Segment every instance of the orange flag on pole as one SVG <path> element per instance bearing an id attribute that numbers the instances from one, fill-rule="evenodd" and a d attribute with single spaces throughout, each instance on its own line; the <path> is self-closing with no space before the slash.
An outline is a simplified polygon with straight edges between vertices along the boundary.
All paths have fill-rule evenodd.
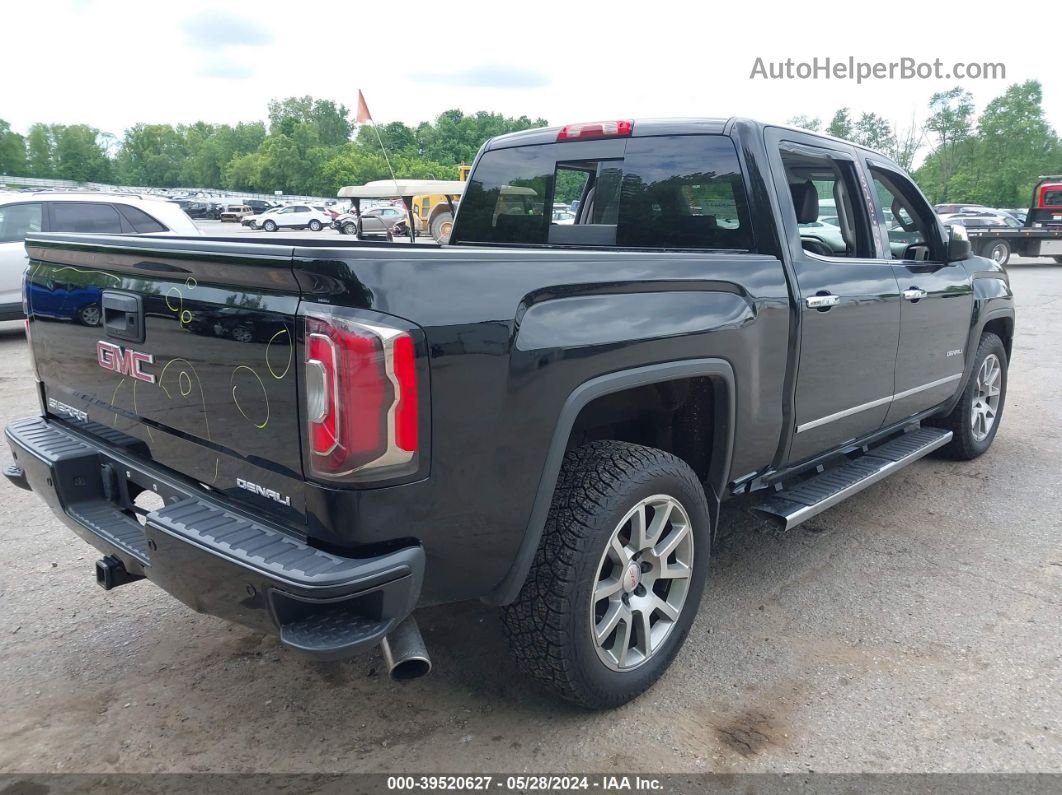
<path id="1" fill-rule="evenodd" d="M 362 124 L 373 121 L 361 90 L 359 88 L 358 95 L 358 101 L 356 113 L 356 121 L 358 124 Z"/>

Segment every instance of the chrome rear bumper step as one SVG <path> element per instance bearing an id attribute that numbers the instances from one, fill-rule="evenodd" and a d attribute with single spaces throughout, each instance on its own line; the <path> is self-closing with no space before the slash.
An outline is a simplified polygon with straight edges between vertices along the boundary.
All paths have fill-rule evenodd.
<path id="1" fill-rule="evenodd" d="M 786 531 L 796 526 L 945 445 L 952 439 L 953 432 L 935 428 L 922 428 L 907 433 L 870 450 L 847 464 L 823 472 L 795 485 L 791 488 L 776 492 L 752 510 L 778 522 Z"/>

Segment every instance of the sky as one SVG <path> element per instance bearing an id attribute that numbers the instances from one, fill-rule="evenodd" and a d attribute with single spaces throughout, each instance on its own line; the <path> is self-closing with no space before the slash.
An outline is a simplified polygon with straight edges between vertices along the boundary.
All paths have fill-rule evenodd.
<path id="1" fill-rule="evenodd" d="M 997 15 L 990 24 L 972 7 L 957 15 L 954 4 L 819 1 L 810 5 L 762 0 L 736 3 L 592 1 L 545 4 L 514 0 L 380 3 L 253 0 L 241 3 L 98 0 L 51 0 L 46 4 L 9 0 L 0 7 L 4 43 L 0 55 L 0 117 L 23 134 L 33 122 L 90 125 L 118 136 L 135 123 L 231 123 L 266 119 L 269 99 L 308 94 L 354 108 L 361 88 L 376 123 L 428 121 L 449 108 L 546 118 L 552 124 L 604 119 L 673 116 L 745 116 L 782 123 L 799 114 L 828 119 L 839 106 L 877 113 L 902 127 L 925 117 L 930 95 L 958 84 L 974 95 L 978 111 L 1010 84 L 1036 78 L 1043 84 L 1045 113 L 1056 130 L 1062 130 L 1062 75 L 1030 40 L 1033 31 L 1021 13 Z M 957 63 L 1001 63 L 1006 79 L 775 79 L 750 78 L 757 63 L 832 61 L 892 62 L 907 57 L 918 63 L 940 59 L 945 74 Z M 1036 12 L 1047 30 L 1062 18 L 1050 3 Z"/>

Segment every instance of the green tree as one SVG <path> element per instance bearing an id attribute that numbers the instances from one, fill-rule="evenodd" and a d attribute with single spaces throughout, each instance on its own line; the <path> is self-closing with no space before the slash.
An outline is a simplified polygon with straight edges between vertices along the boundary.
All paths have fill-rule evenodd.
<path id="1" fill-rule="evenodd" d="M 101 140 L 100 130 L 84 125 L 54 125 L 52 129 L 52 138 L 54 142 L 54 165 L 56 173 L 62 178 L 83 182 L 109 182 L 113 176 L 112 164 Z"/>
<path id="2" fill-rule="evenodd" d="M 817 132 L 821 131 L 822 127 L 821 119 L 817 117 L 811 117 L 804 115 L 799 115 L 791 118 L 788 122 L 790 126 Z"/>
<path id="3" fill-rule="evenodd" d="M 53 142 L 50 128 L 44 124 L 37 123 L 30 128 L 27 140 L 27 176 L 42 178 L 50 178 L 56 176 L 53 158 Z"/>
<path id="4" fill-rule="evenodd" d="M 261 183 L 262 158 L 256 152 L 235 156 L 225 166 L 221 184 L 231 190 L 258 191 Z"/>
<path id="5" fill-rule="evenodd" d="M 1027 205 L 1037 175 L 1047 173 L 1058 173 L 1062 165 L 1062 150 L 1057 135 L 1045 119 L 1042 104 L 1042 89 L 1039 82 L 1032 80 L 1010 86 L 1003 95 L 989 102 L 978 122 L 978 164 L 983 177 L 978 182 L 980 197 L 991 197 L 993 205 L 1011 207 Z"/>
<path id="6" fill-rule="evenodd" d="M 24 176 L 27 170 L 26 149 L 26 143 L 23 136 L 12 131 L 7 121 L 0 119 L 0 174 L 12 176 Z"/>
<path id="7" fill-rule="evenodd" d="M 316 100 L 310 96 L 302 96 L 270 101 L 268 109 L 270 132 L 293 136 L 296 125 L 307 124 L 314 126 L 320 143 L 330 146 L 339 146 L 349 141 L 353 127 L 349 119 L 349 109 L 328 100 Z"/>
<path id="8" fill-rule="evenodd" d="M 185 184 L 182 180 L 182 164 L 187 154 L 187 148 L 183 137 L 173 126 L 166 124 L 138 124 L 126 131 L 122 147 L 117 158 L 117 172 L 121 180 L 126 184 L 141 186 L 173 187 Z"/>
<path id="9" fill-rule="evenodd" d="M 839 138 L 850 140 L 853 136 L 853 124 L 850 115 L 850 110 L 846 106 L 836 111 L 830 122 L 827 126 L 825 132 L 830 135 Z"/>
<path id="10" fill-rule="evenodd" d="M 950 197 L 950 183 L 962 159 L 959 154 L 970 152 L 969 140 L 973 131 L 975 107 L 970 93 L 957 86 L 947 91 L 935 93 L 930 100 L 930 115 L 926 123 L 926 129 L 935 139 L 935 147 L 929 169 L 925 169 L 925 175 L 938 197 L 938 201 L 948 201 Z"/>
<path id="11" fill-rule="evenodd" d="M 857 143 L 868 148 L 887 153 L 891 153 L 895 149 L 896 139 L 891 123 L 884 118 L 873 112 L 866 112 L 861 114 L 858 120 L 854 123 L 852 131 L 852 140 Z"/>

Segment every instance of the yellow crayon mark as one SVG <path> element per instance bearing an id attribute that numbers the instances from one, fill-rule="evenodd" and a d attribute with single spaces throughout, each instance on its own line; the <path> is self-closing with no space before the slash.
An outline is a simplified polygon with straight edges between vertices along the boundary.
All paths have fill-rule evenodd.
<path id="1" fill-rule="evenodd" d="M 137 406 L 137 386 L 140 381 L 134 381 L 132 386 L 133 404 L 134 413 L 139 417 L 141 416 Z M 151 429 L 150 425 L 144 424 L 148 434 L 149 438 L 152 442 L 154 441 L 152 429 Z"/>
<path id="2" fill-rule="evenodd" d="M 125 383 L 127 379 L 123 377 L 116 386 L 112 395 L 111 405 L 116 407 L 116 401 L 118 392 Z M 118 417 L 118 413 L 115 411 L 112 426 L 117 428 Z"/>
<path id="3" fill-rule="evenodd" d="M 177 362 L 182 362 L 191 371 L 200 390 L 201 400 L 203 411 L 203 416 L 206 432 L 206 437 L 208 441 L 212 441 L 209 425 L 209 420 L 202 382 L 195 369 L 188 360 L 181 358 L 176 358 L 169 361 L 163 368 L 158 377 L 158 383 L 165 393 L 170 397 L 169 393 L 163 384 L 164 377 L 170 366 Z"/>
<path id="4" fill-rule="evenodd" d="M 263 429 L 268 425 L 270 410 L 268 396 L 261 378 L 252 368 L 245 365 L 240 365 L 234 369 L 230 378 L 231 390 L 234 403 L 243 416 L 254 424 L 259 429 Z M 247 414 L 242 407 L 236 394 L 237 386 L 232 383 L 236 375 L 241 370 L 246 370 L 252 374 L 257 380 L 261 388 L 266 407 L 266 415 L 265 419 L 261 424 L 255 423 Z"/>
<path id="5" fill-rule="evenodd" d="M 283 371 L 278 375 L 272 365 L 269 357 L 270 349 L 275 340 L 282 334 L 290 336 L 287 329 L 281 329 L 272 336 L 267 344 L 266 353 L 266 359 L 267 367 L 272 377 L 277 380 L 281 380 L 285 377 L 289 370 L 292 362 L 293 354 L 293 350 L 289 339 L 287 348 L 288 350 L 288 357 L 286 365 Z"/>

